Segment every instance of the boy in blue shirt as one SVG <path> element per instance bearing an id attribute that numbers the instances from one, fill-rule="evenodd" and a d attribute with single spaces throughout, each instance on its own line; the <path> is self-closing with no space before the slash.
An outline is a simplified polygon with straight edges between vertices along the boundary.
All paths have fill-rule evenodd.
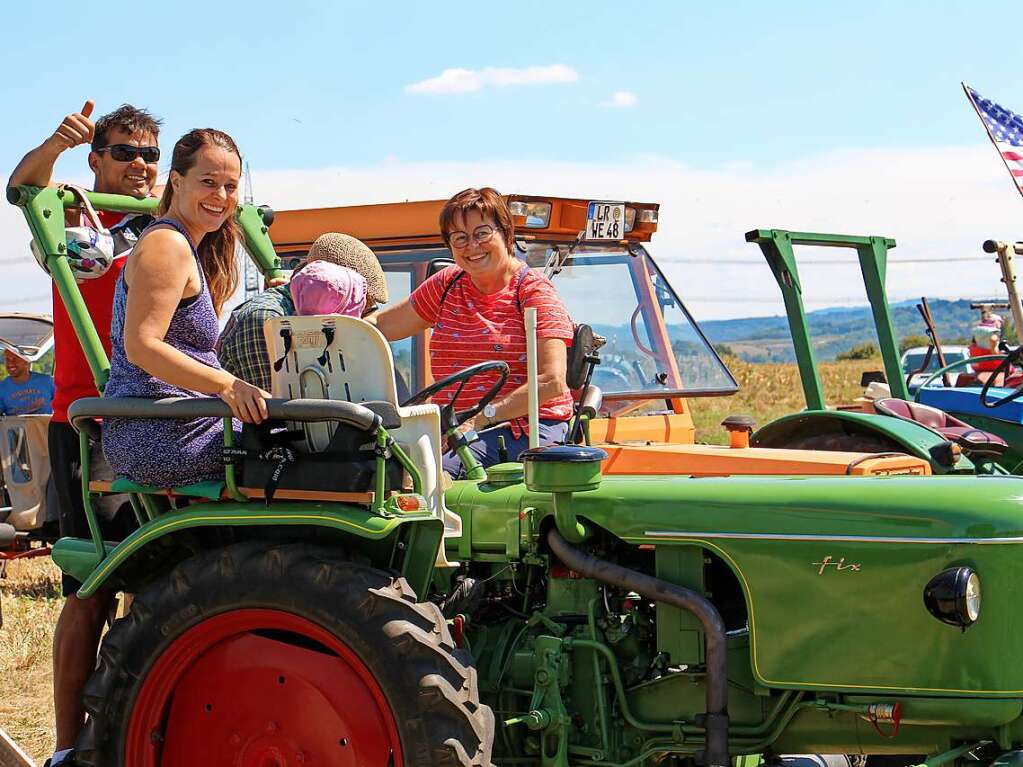
<path id="1" fill-rule="evenodd" d="M 52 412 L 51 405 L 54 394 L 54 384 L 51 376 L 40 373 L 32 372 L 29 363 L 8 348 L 3 355 L 8 377 L 0 381 L 0 415 L 48 414 Z"/>

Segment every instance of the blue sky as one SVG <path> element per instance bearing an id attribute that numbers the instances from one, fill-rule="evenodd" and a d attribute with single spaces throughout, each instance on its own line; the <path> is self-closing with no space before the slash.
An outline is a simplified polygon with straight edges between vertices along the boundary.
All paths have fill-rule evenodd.
<path id="1" fill-rule="evenodd" d="M 1023 84 L 996 51 L 998 5 L 987 4 L 983 16 L 965 3 L 912 2 L 860 4 L 735 2 L 559 3 L 516 0 L 491 11 L 483 3 L 290 3 L 177 3 L 172 6 L 103 3 L 91 30 L 70 18 L 90 15 L 71 3 L 63 19 L 50 22 L 44 9 L 63 4 L 9 4 L 0 36 L 8 113 L 20 116 L 5 126 L 0 163 L 6 169 L 58 118 L 92 94 L 101 112 L 124 101 L 144 104 L 165 118 L 167 138 L 206 123 L 230 131 L 255 165 L 277 168 L 369 163 L 392 157 L 412 160 L 549 159 L 618 159 L 653 153 L 707 168 L 738 161 L 767 166 L 835 146 L 937 146 L 974 140 L 977 126 L 956 92 L 962 78 L 995 97 L 1023 102 Z M 403 88 L 452 68 L 519 67 L 562 64 L 578 72 L 577 83 L 494 88 L 458 95 L 409 94 Z M 632 109 L 599 108 L 616 90 L 635 93 L 639 103 Z M 103 26 L 110 28 L 110 44 L 102 44 Z"/>
<path id="2" fill-rule="evenodd" d="M 667 261 L 712 257 L 716 242 L 728 242 L 729 256 L 756 257 L 741 242 L 742 229 L 760 226 L 886 227 L 907 246 L 948 223 L 950 211 L 979 216 L 975 235 L 961 221 L 963 246 L 992 235 L 1023 236 L 990 229 L 1019 221 L 1019 200 L 986 137 L 959 89 L 960 79 L 1010 108 L 1023 109 L 1023 89 L 1000 30 L 1016 6 L 987 3 L 982 15 L 968 3 L 646 2 L 642 4 L 519 2 L 488 6 L 482 3 L 180 3 L 148 6 L 108 2 L 91 9 L 65 2 L 9 4 L 0 34 L 4 113 L 0 163 L 4 175 L 87 97 L 96 99 L 98 115 L 126 101 L 146 106 L 165 119 L 164 145 L 191 127 L 210 125 L 232 133 L 252 166 L 257 196 L 279 207 L 445 196 L 470 183 L 495 179 L 524 191 L 658 200 L 665 204 L 663 253 Z M 943 176 L 914 179 L 914 158 L 932 174 L 934 163 L 952 169 L 941 201 L 930 200 Z M 86 162 L 81 150 L 60 161 L 58 176 L 81 176 Z M 719 278 L 697 272 L 692 280 L 705 297 Z M 721 316 L 722 308 L 709 301 L 698 316 Z M 899 216 L 892 208 L 915 196 L 917 202 Z M 4 210 L 0 225 L 7 232 L 13 217 Z"/>

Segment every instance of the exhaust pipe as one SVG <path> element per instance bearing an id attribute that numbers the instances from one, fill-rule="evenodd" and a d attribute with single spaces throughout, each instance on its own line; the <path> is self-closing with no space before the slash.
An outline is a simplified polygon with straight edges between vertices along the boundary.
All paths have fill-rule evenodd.
<path id="1" fill-rule="evenodd" d="M 595 557 L 571 546 L 554 527 L 547 533 L 547 542 L 552 552 L 570 569 L 594 580 L 631 591 L 653 601 L 674 606 L 693 614 L 699 619 L 705 632 L 707 689 L 706 694 L 706 712 L 699 723 L 706 729 L 705 751 L 698 755 L 698 762 L 709 767 L 729 767 L 727 697 L 727 668 L 725 627 L 719 612 L 708 599 L 694 591 Z"/>

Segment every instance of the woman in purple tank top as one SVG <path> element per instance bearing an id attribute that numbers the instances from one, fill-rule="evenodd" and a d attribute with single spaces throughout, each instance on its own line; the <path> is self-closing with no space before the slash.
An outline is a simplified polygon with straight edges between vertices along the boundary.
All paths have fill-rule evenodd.
<path id="1" fill-rule="evenodd" d="M 112 332 L 111 372 L 103 396 L 151 398 L 216 395 L 225 401 L 239 420 L 257 423 L 265 419 L 267 393 L 222 370 L 214 351 L 219 329 L 217 314 L 238 283 L 234 257 L 237 230 L 234 218 L 242 160 L 234 141 L 224 132 L 200 128 L 183 136 L 174 147 L 170 176 L 160 204 L 161 217 L 146 230 L 131 253 L 116 286 Z M 207 418 L 188 421 L 125 419 L 106 419 L 103 424 L 103 450 L 115 473 L 139 483 L 167 487 L 223 477 L 223 420 Z"/>

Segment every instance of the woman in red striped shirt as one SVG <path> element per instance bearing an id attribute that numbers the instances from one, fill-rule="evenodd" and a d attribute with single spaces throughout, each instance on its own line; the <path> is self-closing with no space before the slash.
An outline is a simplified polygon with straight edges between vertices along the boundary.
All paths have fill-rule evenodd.
<path id="1" fill-rule="evenodd" d="M 494 360 L 506 361 L 511 371 L 508 380 L 495 399 L 481 413 L 460 428 L 477 430 L 480 439 L 469 447 L 485 467 L 498 462 L 498 437 L 503 437 L 509 460 L 515 460 L 528 445 L 526 353 L 524 310 L 533 306 L 537 311 L 539 416 L 539 444 L 546 445 L 565 441 L 573 402 L 566 383 L 567 347 L 573 336 L 573 324 L 551 281 L 514 256 L 514 227 L 507 203 L 495 189 L 467 189 L 450 198 L 440 213 L 440 230 L 457 263 L 428 278 L 405 301 L 380 313 L 375 324 L 389 341 L 400 340 L 431 327 L 430 358 L 433 377 L 438 380 L 477 363 Z M 475 405 L 492 382 L 479 375 L 463 390 L 454 406 L 461 411 Z M 463 474 L 458 457 L 451 453 L 444 455 L 444 470 L 457 478 Z M 454 385 L 434 396 L 435 404 L 448 404 L 454 392 Z"/>

